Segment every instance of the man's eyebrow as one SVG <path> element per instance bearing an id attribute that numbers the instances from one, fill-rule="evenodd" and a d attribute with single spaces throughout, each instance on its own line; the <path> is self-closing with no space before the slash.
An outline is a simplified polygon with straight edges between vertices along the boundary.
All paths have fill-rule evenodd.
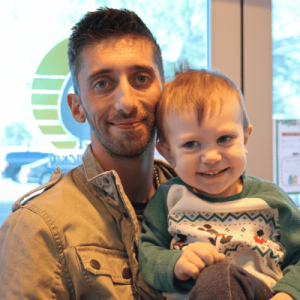
<path id="1" fill-rule="evenodd" d="M 93 79 L 102 75 L 107 75 L 113 73 L 113 69 L 102 69 L 98 71 L 92 73 L 88 76 L 87 81 L 92 81 L 95 80 Z"/>
<path id="2" fill-rule="evenodd" d="M 92 81 L 96 78 L 100 76 L 112 74 L 114 71 L 114 69 L 102 69 L 100 70 L 90 74 L 87 79 L 88 81 Z M 150 73 L 153 74 L 155 73 L 153 67 L 150 65 L 133 65 L 128 68 L 130 72 L 131 71 L 145 71 Z"/>
<path id="3" fill-rule="evenodd" d="M 152 66 L 150 65 L 134 65 L 130 67 L 129 66 L 129 70 L 138 71 L 146 71 L 152 73 L 154 73 L 154 70 Z"/>

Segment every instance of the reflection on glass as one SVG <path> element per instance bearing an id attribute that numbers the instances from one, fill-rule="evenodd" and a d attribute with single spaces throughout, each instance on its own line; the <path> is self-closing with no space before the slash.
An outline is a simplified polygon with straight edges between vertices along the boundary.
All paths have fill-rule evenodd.
<path id="1" fill-rule="evenodd" d="M 2 33 L 2 46 L 0 52 L 1 66 L 5 73 L 2 80 L 2 100 L 5 104 L 5 110 L 0 119 L 0 171 L 2 175 L 0 182 L 1 193 L 0 198 L 0 225 L 9 213 L 12 203 L 27 192 L 48 180 L 52 171 L 58 166 L 64 171 L 80 163 L 81 155 L 89 141 L 89 126 L 75 128 L 75 123 L 70 116 L 65 100 L 68 92 L 72 90 L 72 83 L 69 76 L 65 51 L 66 41 L 71 32 L 72 27 L 86 11 L 94 10 L 101 6 L 120 8 L 127 8 L 135 11 L 149 27 L 161 47 L 163 56 L 166 80 L 172 79 L 175 64 L 187 60 L 192 68 L 206 68 L 207 64 L 207 0 L 168 1 L 106 0 L 91 1 L 81 0 L 55 0 L 48 2 L 37 0 L 11 0 L 5 2 L 0 20 L 2 27 L 7 29 Z"/>
<path id="2" fill-rule="evenodd" d="M 299 2 L 291 0 L 272 0 L 272 32 L 273 54 L 273 119 L 280 120 L 293 120 L 300 119 L 300 31 L 300 9 Z M 288 158 L 284 158 L 276 152 L 276 160 L 281 168 L 277 167 L 276 174 L 281 173 L 276 176 L 283 176 L 283 165 L 285 168 L 285 173 L 289 174 L 286 180 L 291 184 L 299 186 L 299 178 L 294 173 L 295 165 L 287 167 L 285 164 Z M 292 144 L 282 145 L 282 149 L 275 149 L 284 151 L 284 147 L 289 151 L 294 153 L 293 159 L 297 161 L 298 152 L 297 141 L 294 139 Z M 289 194 L 295 203 L 300 207 L 300 193 L 294 193 Z M 278 147 L 278 139 L 281 137 L 275 136 L 275 147 Z M 297 148 L 293 150 L 293 146 Z M 278 124 L 278 122 L 273 124 Z"/>
<path id="3" fill-rule="evenodd" d="M 300 21 L 299 17 L 300 13 L 300 9 L 299 2 L 291 0 L 272 0 L 272 32 L 273 54 L 273 119 L 300 119 L 300 33 Z"/>

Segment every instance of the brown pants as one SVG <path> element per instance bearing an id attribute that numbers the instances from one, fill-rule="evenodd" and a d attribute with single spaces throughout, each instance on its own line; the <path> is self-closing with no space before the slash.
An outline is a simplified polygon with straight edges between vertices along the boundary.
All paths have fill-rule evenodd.
<path id="1" fill-rule="evenodd" d="M 200 274 L 193 289 L 192 290 L 189 299 L 192 300 L 268 300 L 274 296 L 274 295 L 267 285 L 241 268 L 231 264 L 215 264 L 204 269 Z"/>

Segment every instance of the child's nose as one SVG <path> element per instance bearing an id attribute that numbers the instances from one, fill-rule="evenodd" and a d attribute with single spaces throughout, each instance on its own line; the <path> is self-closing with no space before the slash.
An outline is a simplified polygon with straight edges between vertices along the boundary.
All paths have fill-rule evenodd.
<path id="1" fill-rule="evenodd" d="M 221 160 L 222 156 L 216 149 L 208 149 L 204 151 L 203 152 L 200 159 L 202 163 L 210 164 L 214 164 L 219 161 Z"/>

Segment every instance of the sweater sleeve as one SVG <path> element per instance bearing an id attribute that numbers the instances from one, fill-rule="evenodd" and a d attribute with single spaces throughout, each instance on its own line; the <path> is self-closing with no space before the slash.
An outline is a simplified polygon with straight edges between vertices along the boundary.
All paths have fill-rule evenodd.
<path id="1" fill-rule="evenodd" d="M 282 191 L 283 196 L 283 203 L 279 206 L 280 218 L 279 216 L 280 223 L 280 241 L 284 246 L 286 250 L 286 255 L 282 266 L 283 272 L 283 278 L 279 280 L 277 284 L 273 288 L 273 292 L 285 292 L 290 295 L 295 299 L 300 299 L 300 284 L 299 286 L 300 278 L 300 213 L 294 202 Z"/>
<path id="2" fill-rule="evenodd" d="M 183 294 L 188 293 L 192 287 L 190 279 L 184 282 L 175 282 L 174 271 L 174 266 L 181 255 L 182 251 L 174 249 L 170 250 L 170 244 L 172 237 L 168 231 L 168 210 L 166 202 L 167 194 L 169 189 L 166 185 L 162 185 L 151 200 L 145 210 L 145 218 L 139 240 L 139 266 L 143 280 L 158 290 L 165 292 L 173 292 Z"/>
<path id="3" fill-rule="evenodd" d="M 285 256 L 281 266 L 283 273 L 283 277 L 271 288 L 275 293 L 284 292 L 288 294 L 295 299 L 300 299 L 300 219 L 300 213 L 299 209 L 291 198 L 278 186 L 273 183 L 251 176 L 246 176 L 245 180 L 251 180 L 253 184 L 252 192 L 256 191 L 250 196 L 254 197 L 258 197 L 265 200 L 271 208 L 276 209 L 279 215 L 279 224 L 280 228 L 278 232 L 278 240 L 285 250 Z"/>

